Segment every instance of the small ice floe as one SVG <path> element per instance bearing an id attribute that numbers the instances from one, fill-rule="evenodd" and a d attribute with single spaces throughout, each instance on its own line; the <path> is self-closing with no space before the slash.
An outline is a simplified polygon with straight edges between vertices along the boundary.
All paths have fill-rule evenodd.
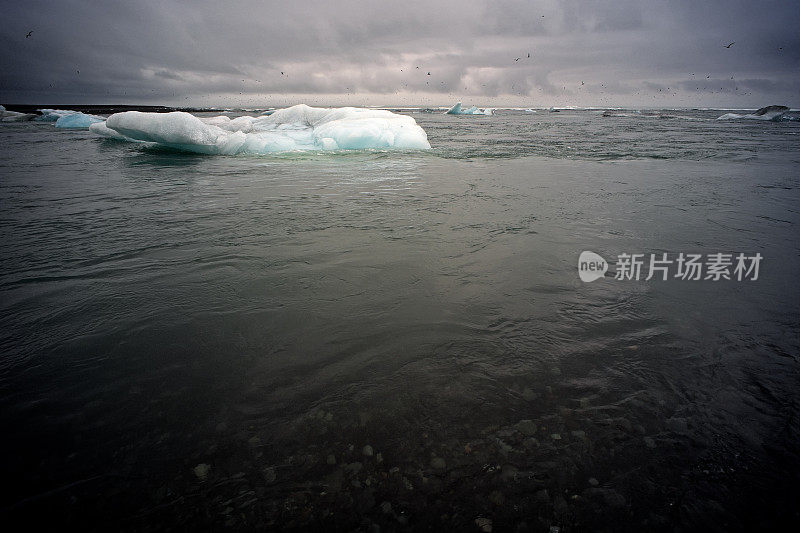
<path id="1" fill-rule="evenodd" d="M 38 115 L 27 113 L 23 113 L 5 110 L 7 109 L 4 106 L 0 105 L 0 122 L 23 122 L 30 121 L 36 118 Z"/>
<path id="2" fill-rule="evenodd" d="M 492 115 L 493 113 L 492 108 L 479 109 L 475 106 L 465 109 L 462 108 L 462 103 L 458 102 L 444 114 L 463 115 Z"/>
<path id="3" fill-rule="evenodd" d="M 717 118 L 717 120 L 733 120 L 744 119 L 770 121 L 776 122 L 784 120 L 795 120 L 786 113 L 790 110 L 788 107 L 779 105 L 771 105 L 759 109 L 753 113 L 745 114 L 727 113 Z"/>
<path id="4" fill-rule="evenodd" d="M 104 122 L 103 118 L 96 116 L 77 112 L 75 113 L 62 116 L 56 120 L 55 125 L 56 128 L 69 129 L 89 129 L 92 124 Z"/>

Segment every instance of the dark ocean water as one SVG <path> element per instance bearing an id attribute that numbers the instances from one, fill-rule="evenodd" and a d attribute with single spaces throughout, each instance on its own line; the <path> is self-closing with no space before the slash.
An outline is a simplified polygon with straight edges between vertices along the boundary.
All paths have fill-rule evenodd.
<path id="1" fill-rule="evenodd" d="M 475 530 L 491 519 L 494 531 L 697 531 L 750 531 L 800 521 L 800 284 L 800 122 L 716 121 L 719 111 L 525 113 L 499 110 L 493 117 L 412 113 L 434 146 L 428 152 L 362 152 L 210 157 L 113 141 L 37 123 L 0 124 L 0 420 L 4 479 L 0 516 L 30 525 L 43 521 L 95 530 L 320 529 L 352 531 Z M 762 255 L 758 280 L 616 280 L 614 265 L 619 254 L 721 253 Z M 595 251 L 612 264 L 606 278 L 587 284 L 578 279 L 578 254 Z"/>

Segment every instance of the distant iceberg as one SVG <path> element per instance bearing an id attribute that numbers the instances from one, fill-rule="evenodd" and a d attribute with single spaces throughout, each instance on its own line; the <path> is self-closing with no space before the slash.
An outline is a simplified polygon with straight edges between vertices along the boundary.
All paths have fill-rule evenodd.
<path id="1" fill-rule="evenodd" d="M 392 113 L 388 111 L 347 107 L 341 108 L 315 108 L 303 104 L 278 110 L 270 115 L 254 117 L 246 116 L 231 119 L 225 116 L 199 118 L 186 112 L 150 113 L 131 111 L 111 115 L 102 125 L 91 125 L 90 131 L 103 136 L 149 142 L 195 153 L 232 155 L 242 153 L 258 154 L 262 153 L 309 150 L 396 149 L 430 149 L 425 131 L 411 117 Z"/>
<path id="2" fill-rule="evenodd" d="M 759 109 L 751 114 L 745 114 L 727 113 L 717 118 L 717 120 L 726 120 L 749 119 L 771 121 L 793 120 L 793 118 L 786 115 L 790 108 L 779 105 L 771 105 Z"/>
<path id="3" fill-rule="evenodd" d="M 462 103 L 458 102 L 444 114 L 465 115 L 493 115 L 492 108 L 479 109 L 475 105 L 467 109 L 462 109 Z"/>
<path id="4" fill-rule="evenodd" d="M 103 122 L 104 120 L 102 117 L 76 112 L 75 113 L 64 115 L 58 118 L 55 123 L 55 128 L 72 129 L 88 129 L 91 124 Z"/>
<path id="5" fill-rule="evenodd" d="M 36 117 L 34 120 L 38 122 L 56 122 L 60 118 L 64 116 L 71 115 L 78 113 L 78 111 L 69 110 L 51 109 L 38 109 L 37 111 L 41 113 L 41 115 Z"/>
<path id="6" fill-rule="evenodd" d="M 33 120 L 37 115 L 33 114 L 16 112 L 12 111 L 8 111 L 4 106 L 0 105 L 0 122 L 23 122 Z"/>

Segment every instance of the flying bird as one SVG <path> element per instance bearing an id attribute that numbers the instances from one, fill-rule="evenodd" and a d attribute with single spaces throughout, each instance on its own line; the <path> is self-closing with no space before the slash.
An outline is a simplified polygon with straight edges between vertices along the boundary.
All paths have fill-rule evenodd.
<path id="1" fill-rule="evenodd" d="M 432 74 L 429 72 L 427 72 L 427 75 L 429 76 Z"/>
<path id="2" fill-rule="evenodd" d="M 527 58 L 530 58 L 530 53 L 528 53 L 527 56 Z"/>
<path id="3" fill-rule="evenodd" d="M 33 32 L 33 30 L 29 31 L 26 35 L 26 38 L 32 37 L 31 36 Z"/>
<path id="4" fill-rule="evenodd" d="M 515 58 L 515 62 L 520 60 L 519 56 L 518 58 Z"/>
<path id="5" fill-rule="evenodd" d="M 725 45 L 724 46 L 724 47 L 729 49 L 730 48 L 736 43 L 734 42 L 729 43 L 731 44 Z"/>

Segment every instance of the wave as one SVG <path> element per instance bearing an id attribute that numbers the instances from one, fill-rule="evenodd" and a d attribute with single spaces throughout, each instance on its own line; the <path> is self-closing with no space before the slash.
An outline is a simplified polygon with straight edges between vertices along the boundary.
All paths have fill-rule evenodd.
<path id="1" fill-rule="evenodd" d="M 248 153 L 254 154 L 278 152 L 312 150 L 393 149 L 429 149 L 430 145 L 425 132 L 412 117 L 392 113 L 388 111 L 348 107 L 340 108 L 315 108 L 301 104 L 256 117 L 244 116 L 233 119 L 226 116 L 199 118 L 186 112 L 150 113 L 131 111 L 111 115 L 104 123 L 93 124 L 88 128 L 95 134 L 118 139 L 150 142 L 185 151 L 212 155 Z"/>

